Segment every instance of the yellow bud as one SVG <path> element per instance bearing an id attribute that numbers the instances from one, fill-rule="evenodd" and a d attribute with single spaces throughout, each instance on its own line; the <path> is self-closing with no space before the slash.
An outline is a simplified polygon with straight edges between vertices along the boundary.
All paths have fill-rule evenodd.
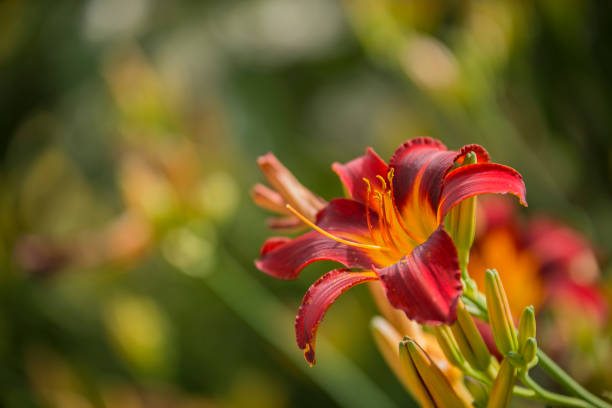
<path id="1" fill-rule="evenodd" d="M 451 327 L 459 348 L 472 367 L 479 369 L 483 371 L 487 369 L 491 360 L 491 355 L 471 315 L 470 315 L 462 301 L 459 301 L 457 308 L 457 319 Z"/>
<path id="2" fill-rule="evenodd" d="M 505 408 L 509 406 L 516 377 L 516 368 L 510 363 L 508 359 L 504 359 L 501 365 L 497 376 L 491 390 L 487 408 Z"/>
<path id="3" fill-rule="evenodd" d="M 518 340 L 519 352 L 523 351 L 527 339 L 531 338 L 535 338 L 536 334 L 536 326 L 535 315 L 533 306 L 528 306 L 530 307 L 525 308 L 521 316 L 519 323 Z"/>
<path id="4" fill-rule="evenodd" d="M 433 332 L 442 351 L 450 363 L 460 368 L 465 364 L 465 360 L 449 326 L 445 325 L 439 325 L 432 328 Z"/>
<path id="5" fill-rule="evenodd" d="M 467 388 L 474 399 L 474 407 L 484 407 L 487 402 L 489 395 L 487 388 L 483 384 L 475 380 L 471 377 L 467 376 L 464 379 L 464 383 Z"/>
<path id="6" fill-rule="evenodd" d="M 403 342 L 399 343 L 399 357 L 401 366 L 403 373 L 403 377 L 406 379 L 409 390 L 416 398 L 423 408 L 436 408 L 437 406 L 432 399 L 432 398 L 418 371 L 416 366 Z"/>
<path id="7" fill-rule="evenodd" d="M 509 305 L 501 280 L 497 271 L 493 270 L 487 270 L 485 277 L 485 292 L 488 312 L 489 322 L 497 348 L 502 355 L 506 356 L 509 351 L 518 351 L 518 342 L 512 317 Z"/>
<path id="8" fill-rule="evenodd" d="M 377 346 L 387 364 L 392 370 L 396 376 L 409 392 L 412 392 L 414 380 L 407 378 L 407 375 L 401 366 L 398 351 L 398 345 L 402 338 L 401 336 L 389 322 L 380 316 L 376 316 L 371 320 L 370 325 Z"/>
<path id="9" fill-rule="evenodd" d="M 407 338 L 400 343 L 400 360 L 405 370 L 409 371 L 416 372 L 421 380 L 422 389 L 428 390 L 429 403 L 433 400 L 434 405 L 430 405 L 439 408 L 466 408 L 470 405 L 459 397 L 447 379 L 439 368 L 416 342 Z"/>

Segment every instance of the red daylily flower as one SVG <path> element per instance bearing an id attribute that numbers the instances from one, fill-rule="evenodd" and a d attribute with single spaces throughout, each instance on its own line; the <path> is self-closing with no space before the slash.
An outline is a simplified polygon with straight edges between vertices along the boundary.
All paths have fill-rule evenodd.
<path id="1" fill-rule="evenodd" d="M 547 316 L 542 325 L 538 324 L 538 328 L 544 348 L 548 351 L 563 351 L 576 336 L 582 323 L 597 329 L 604 325 L 609 313 L 609 305 L 598 286 L 601 275 L 595 252 L 588 240 L 577 231 L 557 220 L 541 216 L 521 218 L 507 200 L 489 198 L 479 203 L 477 232 L 470 256 L 470 274 L 481 288 L 484 283 L 484 271 L 494 265 L 499 269 L 505 286 L 513 316 L 518 316 L 526 306 L 534 305 L 538 314 Z M 483 323 L 480 329 L 490 337 L 490 328 Z M 491 336 L 490 349 L 496 349 Z"/>
<path id="2" fill-rule="evenodd" d="M 333 199 L 312 218 L 300 212 L 291 205 L 285 207 L 313 230 L 295 239 L 269 238 L 262 247 L 261 256 L 255 263 L 260 270 L 279 279 L 295 279 L 306 265 L 319 260 L 332 260 L 343 264 L 347 268 L 334 270 L 322 276 L 306 293 L 296 318 L 295 327 L 298 346 L 304 350 L 306 360 L 311 364 L 315 362 L 314 345 L 317 328 L 328 308 L 346 290 L 363 282 L 380 280 L 391 305 L 405 312 L 408 318 L 427 324 L 452 323 L 456 317 L 456 305 L 462 290 L 457 253 L 453 241 L 444 229 L 443 220 L 453 206 L 470 197 L 488 193 L 512 193 L 525 205 L 525 187 L 520 174 L 511 168 L 490 162 L 486 150 L 478 145 L 464 146 L 459 152 L 447 150 L 442 143 L 430 138 L 417 138 L 401 144 L 387 164 L 369 147 L 365 155 L 343 165 L 336 163 L 331 167 L 338 174 L 350 197 Z M 461 164 L 470 151 L 477 155 L 477 163 L 454 168 L 454 164 Z"/>

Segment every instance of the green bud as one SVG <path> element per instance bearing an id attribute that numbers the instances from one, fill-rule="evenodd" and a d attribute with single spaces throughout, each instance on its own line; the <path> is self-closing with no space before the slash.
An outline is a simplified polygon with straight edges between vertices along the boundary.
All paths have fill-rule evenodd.
<path id="1" fill-rule="evenodd" d="M 533 337 L 529 337 L 526 341 L 524 345 L 522 353 L 522 357 L 527 365 L 528 368 L 530 368 L 537 363 L 537 356 L 536 358 L 537 350 L 537 340 Z"/>
<path id="2" fill-rule="evenodd" d="M 487 270 L 485 276 L 485 292 L 487 304 L 489 323 L 494 337 L 495 343 L 500 353 L 505 356 L 511 351 L 518 351 L 518 341 L 509 305 L 501 280 L 497 271 L 493 270 Z"/>
<path id="3" fill-rule="evenodd" d="M 519 352 L 523 351 L 525 344 L 528 338 L 536 338 L 536 325 L 535 314 L 533 306 L 530 306 L 525 308 L 521 316 L 519 323 L 518 340 Z"/>
<path id="4" fill-rule="evenodd" d="M 450 210 L 445 218 L 445 228 L 454 241 L 458 254 L 460 269 L 465 272 L 469 258 L 469 252 L 474 241 L 475 229 L 476 197 L 470 197 L 457 204 Z M 477 155 L 473 152 L 469 152 L 465 157 L 462 165 L 476 164 L 477 160 Z M 467 276 L 462 277 L 467 278 Z"/>
<path id="5" fill-rule="evenodd" d="M 465 364 L 465 360 L 449 326 L 445 325 L 439 325 L 432 328 L 434 334 L 441 349 L 449 362 L 455 366 L 461 368 Z"/>
<path id="6" fill-rule="evenodd" d="M 482 371 L 486 370 L 491 360 L 491 356 L 487 347 L 472 317 L 461 300 L 459 300 L 457 308 L 457 319 L 451 327 L 459 348 L 472 367 L 476 368 Z"/>
<path id="7" fill-rule="evenodd" d="M 509 406 L 516 377 L 516 369 L 506 357 L 502 362 L 498 373 L 491 390 L 487 408 L 505 408 Z"/>
<path id="8" fill-rule="evenodd" d="M 408 338 L 400 343 L 400 360 L 405 369 L 410 371 L 415 370 L 422 381 L 422 389 L 426 389 L 430 398 L 429 402 L 433 399 L 433 407 L 440 408 L 467 408 L 468 404 L 459 397 L 446 377 L 439 368 L 416 342 Z"/>
<path id="9" fill-rule="evenodd" d="M 464 384 L 474 399 L 473 406 L 477 408 L 485 408 L 489 396 L 487 388 L 481 383 L 468 376 L 464 376 Z"/>

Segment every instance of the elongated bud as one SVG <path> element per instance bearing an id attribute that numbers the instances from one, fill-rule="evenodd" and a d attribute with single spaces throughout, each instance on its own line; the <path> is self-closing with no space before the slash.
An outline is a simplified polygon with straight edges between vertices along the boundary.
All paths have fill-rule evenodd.
<path id="1" fill-rule="evenodd" d="M 392 370 L 396 376 L 409 392 L 413 393 L 414 383 L 418 381 L 418 378 L 408 379 L 408 373 L 401 367 L 398 349 L 398 345 L 402 339 L 402 337 L 389 322 L 380 316 L 376 316 L 371 320 L 370 325 L 377 346 L 387 364 Z"/>
<path id="2" fill-rule="evenodd" d="M 490 365 L 491 357 L 488 348 L 475 324 L 471 315 L 470 315 L 462 301 L 459 301 L 457 308 L 457 319 L 451 327 L 459 348 L 471 366 L 483 371 Z"/>
<path id="3" fill-rule="evenodd" d="M 504 359 L 501 365 L 497 376 L 491 390 L 488 403 L 486 408 L 505 408 L 509 406 L 516 377 L 516 368 L 506 359 Z"/>
<path id="4" fill-rule="evenodd" d="M 469 252 L 474 240 L 475 230 L 476 197 L 470 197 L 457 204 L 450 210 L 445 219 L 445 228 L 454 241 L 457 251 L 461 271 L 465 273 L 469 257 Z M 462 165 L 468 165 L 477 163 L 477 155 L 473 152 L 469 152 L 465 157 Z"/>
<path id="5" fill-rule="evenodd" d="M 518 341 L 518 350 L 522 353 L 526 342 L 528 338 L 536 338 L 536 323 L 534 310 L 533 306 L 529 306 L 524 309 L 519 322 Z"/>
<path id="6" fill-rule="evenodd" d="M 400 344 L 400 360 L 404 369 L 413 373 L 416 372 L 421 381 L 422 386 L 421 390 L 426 390 L 428 398 L 427 402 L 433 405 L 429 405 L 423 404 L 423 406 L 432 406 L 438 408 L 467 408 L 470 404 L 460 398 L 442 372 L 439 368 L 416 342 L 406 337 Z"/>
<path id="7" fill-rule="evenodd" d="M 501 280 L 497 271 L 493 270 L 487 270 L 485 276 L 485 292 L 487 304 L 489 323 L 492 331 L 496 346 L 501 354 L 505 356 L 511 351 L 518 351 L 518 342 L 509 305 Z"/>
<path id="8" fill-rule="evenodd" d="M 537 356 L 536 358 L 537 350 L 537 342 L 535 338 L 531 337 L 526 340 L 523 348 L 522 355 L 523 359 L 528 367 L 526 368 L 530 368 L 537 363 Z"/>
<path id="9" fill-rule="evenodd" d="M 436 408 L 436 406 L 415 364 L 412 359 L 408 350 L 402 341 L 399 345 L 399 357 L 403 375 L 407 382 L 409 390 L 418 401 L 423 408 Z"/>
<path id="10" fill-rule="evenodd" d="M 487 388 L 481 383 L 468 376 L 466 376 L 464 380 L 464 384 L 474 399 L 473 406 L 477 408 L 485 408 L 486 406 L 489 395 Z"/>
<path id="11" fill-rule="evenodd" d="M 432 328 L 433 332 L 442 351 L 449 362 L 457 367 L 462 368 L 465 363 L 465 359 L 461 352 L 450 327 L 446 325 L 439 325 Z"/>

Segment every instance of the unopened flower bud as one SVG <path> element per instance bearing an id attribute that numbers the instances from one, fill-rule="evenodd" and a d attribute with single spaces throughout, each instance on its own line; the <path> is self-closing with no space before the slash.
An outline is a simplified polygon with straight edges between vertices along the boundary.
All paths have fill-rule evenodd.
<path id="1" fill-rule="evenodd" d="M 434 326 L 432 329 L 437 341 L 445 356 L 451 364 L 461 368 L 465 363 L 465 359 L 461 352 L 453 334 L 449 326 L 445 325 L 440 325 L 438 326 Z"/>
<path id="2" fill-rule="evenodd" d="M 469 252 L 474 240 L 475 230 L 476 197 L 470 197 L 457 204 L 450 210 L 445 219 L 445 228 L 454 241 L 457 251 L 461 271 L 465 272 L 469 257 Z M 468 165 L 477 163 L 477 155 L 473 152 L 469 152 L 465 157 L 462 165 Z"/>
<path id="3" fill-rule="evenodd" d="M 536 326 L 535 315 L 533 305 L 525 308 L 522 314 L 519 322 L 518 341 L 518 347 L 519 352 L 523 352 L 527 339 L 531 338 L 535 338 L 536 334 Z"/>
<path id="4" fill-rule="evenodd" d="M 409 392 L 413 392 L 413 386 L 415 379 L 409 379 L 406 371 L 402 369 L 399 356 L 398 345 L 402 339 L 402 337 L 389 322 L 380 316 L 376 316 L 371 320 L 370 325 L 374 338 L 379 350 L 387 364 Z"/>
<path id="5" fill-rule="evenodd" d="M 474 408 L 485 408 L 486 406 L 489 395 L 487 388 L 481 383 L 468 376 L 465 376 L 464 383 L 466 387 L 474 399 L 473 404 Z"/>
<path id="6" fill-rule="evenodd" d="M 509 406 L 516 377 L 516 369 L 506 357 L 502 362 L 490 393 L 489 400 L 486 408 L 505 408 Z"/>
<path id="7" fill-rule="evenodd" d="M 451 327 L 459 348 L 471 366 L 483 371 L 487 369 L 491 360 L 491 355 L 471 315 L 470 315 L 462 301 L 459 301 L 457 308 L 457 319 Z"/>
<path id="8" fill-rule="evenodd" d="M 400 360 L 405 371 L 420 380 L 418 386 L 419 392 L 418 396 L 419 400 L 424 407 L 445 408 L 466 408 L 470 405 L 460 398 L 440 369 L 416 342 L 409 338 L 405 338 L 400 344 L 399 348 Z"/>
<path id="9" fill-rule="evenodd" d="M 518 351 L 518 342 L 509 305 L 501 280 L 497 271 L 493 270 L 487 270 L 485 277 L 485 292 L 488 312 L 489 322 L 497 348 L 501 354 L 505 356 L 511 351 Z"/>
<path id="10" fill-rule="evenodd" d="M 537 350 L 537 342 L 535 338 L 531 337 L 526 340 L 522 352 L 522 356 L 527 366 L 527 368 L 531 368 L 533 365 L 537 364 L 537 356 L 536 358 Z"/>

